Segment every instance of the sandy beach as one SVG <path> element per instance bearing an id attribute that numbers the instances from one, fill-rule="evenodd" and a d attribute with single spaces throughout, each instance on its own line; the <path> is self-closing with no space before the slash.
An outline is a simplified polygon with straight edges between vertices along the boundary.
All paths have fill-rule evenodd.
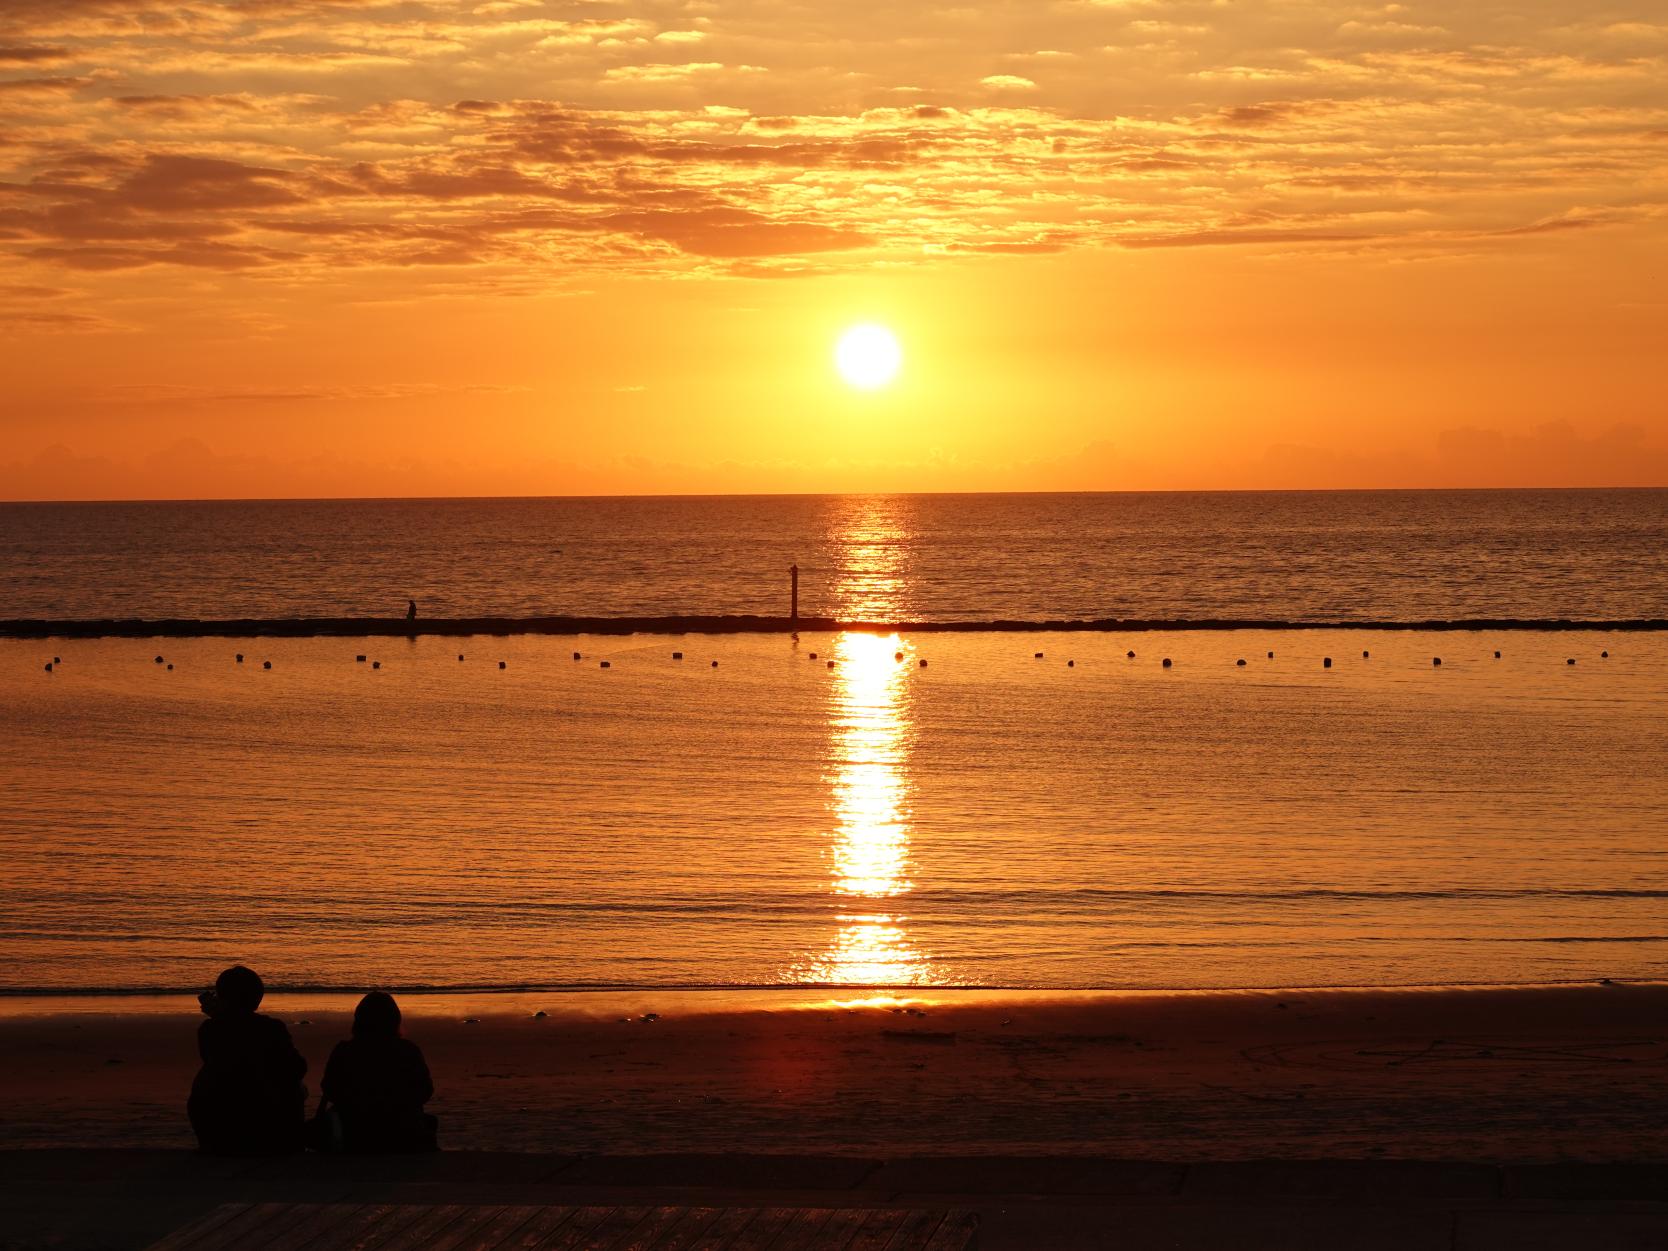
<path id="1" fill-rule="evenodd" d="M 799 992 L 659 992 L 406 997 L 407 1034 L 424 1048 L 436 1077 L 443 1144 L 454 1149 L 581 1153 L 721 1152 L 924 1155 L 1088 1155 L 1154 1159 L 1413 1159 L 1492 1162 L 1633 1161 L 1668 1157 L 1668 985 L 1598 985 L 1512 989 L 1045 995 L 970 993 L 843 998 Z M 0 1017 L 0 1148 L 190 1146 L 182 1105 L 194 1068 L 195 1005 L 185 999 L 11 999 Z M 271 995 L 266 1007 L 289 1023 L 315 1083 L 332 1044 L 347 1034 L 349 1000 Z"/>

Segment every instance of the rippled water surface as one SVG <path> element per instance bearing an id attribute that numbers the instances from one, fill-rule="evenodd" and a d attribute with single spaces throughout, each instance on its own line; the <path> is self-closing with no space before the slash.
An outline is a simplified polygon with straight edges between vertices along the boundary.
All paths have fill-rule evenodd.
<path id="1" fill-rule="evenodd" d="M 0 505 L 0 617 L 396 616 L 414 596 L 428 616 L 785 613 L 787 566 L 801 566 L 803 612 L 850 621 L 1231 617 L 1264 620 L 1668 617 L 1668 490 L 700 498 Z"/>
<path id="2" fill-rule="evenodd" d="M 902 984 L 1200 987 L 1659 977 L 1668 971 L 1668 635 L 1301 632 L 670 637 L 0 642 L 0 987 L 192 987 L 235 958 L 255 964 L 276 984 L 323 986 Z"/>

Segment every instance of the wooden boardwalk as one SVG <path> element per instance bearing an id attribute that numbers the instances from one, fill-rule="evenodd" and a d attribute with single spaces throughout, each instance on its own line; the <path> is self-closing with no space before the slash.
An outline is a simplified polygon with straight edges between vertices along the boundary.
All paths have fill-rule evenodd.
<path id="1" fill-rule="evenodd" d="M 964 1251 L 975 1246 L 976 1217 L 969 1212 L 871 1208 L 713 1207 L 236 1203 L 222 1205 L 155 1243 L 149 1251 L 513 1251 L 781 1251 Z"/>

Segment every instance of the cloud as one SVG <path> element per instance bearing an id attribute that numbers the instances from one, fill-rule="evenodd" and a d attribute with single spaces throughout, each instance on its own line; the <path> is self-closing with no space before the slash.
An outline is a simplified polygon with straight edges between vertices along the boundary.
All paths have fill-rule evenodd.
<path id="1" fill-rule="evenodd" d="M 61 45 L 0 44 L 0 67 L 27 65 L 52 65 L 72 59 L 69 49 Z"/>
<path id="2" fill-rule="evenodd" d="M 1551 247 L 1601 227 L 1621 232 L 1661 229 L 1640 207 L 1668 198 L 1661 148 L 1668 105 L 1652 87 L 1668 72 L 1668 44 L 1643 0 L 1582 22 L 1540 0 L 1511 17 L 1417 0 L 1389 9 L 1294 0 L 1023 4 L 1021 0 L 931 11 L 870 0 L 798 8 L 791 28 L 768 0 L 738 0 L 719 9 L 623 0 L 604 5 L 445 0 L 267 0 L 231 6 L 195 0 L 14 0 L 0 11 L 0 111 L 0 254 L 24 266 L 103 273 L 156 264 L 331 282 L 353 267 L 463 266 L 562 283 L 597 268 L 712 275 L 805 273 L 821 265 L 930 264 L 941 258 L 1099 248 L 1440 253 L 1517 245 Z M 99 67 L 76 77 L 41 72 L 60 63 Z M 989 70 L 999 65 L 1048 67 L 1036 78 Z"/>

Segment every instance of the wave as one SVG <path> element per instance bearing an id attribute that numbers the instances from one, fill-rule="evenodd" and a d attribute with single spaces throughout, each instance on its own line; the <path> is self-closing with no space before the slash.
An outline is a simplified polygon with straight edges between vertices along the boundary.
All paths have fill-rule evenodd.
<path id="1" fill-rule="evenodd" d="M 1583 977 L 1529 981 L 1455 981 L 1440 983 L 1416 980 L 1376 983 L 1355 982 L 1288 984 L 1205 984 L 1181 987 L 1171 984 L 1034 984 L 953 982 L 869 983 L 813 981 L 789 982 L 681 982 L 601 981 L 497 983 L 487 982 L 377 984 L 379 988 L 400 996 L 547 994 L 804 992 L 885 993 L 905 997 L 927 993 L 958 992 L 1042 994 L 1143 993 L 1197 994 L 1284 991 L 1412 991 L 1542 989 L 1591 986 L 1598 982 L 1615 986 L 1656 986 L 1668 984 L 1654 978 L 1605 978 Z M 0 987 L 0 1000 L 31 998 L 77 999 L 106 998 L 192 997 L 202 990 L 202 984 L 189 985 Z M 267 982 L 266 994 L 360 996 L 369 983 Z"/>
<path id="2" fill-rule="evenodd" d="M 912 633 L 1063 632 L 1140 633 L 1167 631 L 1419 631 L 1668 632 L 1668 618 L 1571 619 L 1567 618 L 1460 618 L 1406 619 L 1151 618 L 847 621 L 833 618 L 698 614 L 694 615 L 584 617 L 574 616 L 431 618 L 427 619 L 339 617 L 112 619 L 0 619 L 0 637 L 21 639 L 125 637 L 364 637 L 782 633 L 791 631 Z"/>

